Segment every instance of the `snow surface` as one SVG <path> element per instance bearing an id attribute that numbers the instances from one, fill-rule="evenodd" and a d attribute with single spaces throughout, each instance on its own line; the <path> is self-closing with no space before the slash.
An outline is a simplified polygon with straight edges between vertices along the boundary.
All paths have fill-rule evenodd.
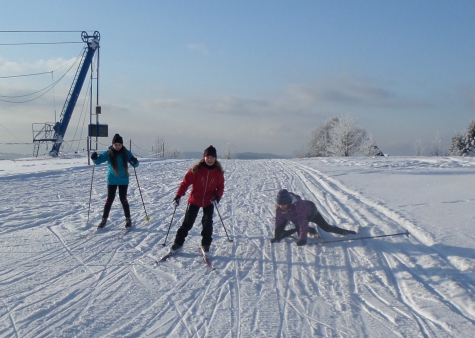
<path id="1" fill-rule="evenodd" d="M 228 239 L 216 212 L 214 240 L 211 251 L 215 271 L 209 271 L 198 253 L 201 227 L 198 219 L 181 252 L 165 263 L 155 266 L 154 261 L 167 252 L 184 215 L 186 204 L 178 206 L 165 247 L 165 240 L 173 212 L 172 199 L 185 172 L 196 161 L 142 159 L 137 174 L 150 221 L 145 222 L 145 214 L 136 179 L 132 175 L 128 193 L 135 228 L 121 240 L 116 237 L 124 225 L 122 209 L 116 198 L 106 229 L 81 240 L 80 235 L 99 223 L 106 194 L 105 165 L 95 166 L 89 226 L 86 226 L 93 169 L 84 157 L 0 161 L 0 239 L 1 243 L 0 308 L 0 336 L 5 337 L 429 337 L 472 337 L 475 327 L 475 236 L 474 232 L 475 188 L 475 159 L 438 157 L 331 158 L 292 160 L 224 160 L 226 188 L 219 210 L 232 243 Z M 411 234 L 298 247 L 292 237 L 272 245 L 275 195 L 280 188 L 286 188 L 316 203 L 324 217 L 332 224 L 359 231 L 359 236 L 400 234 L 408 230 Z M 325 240 L 343 239 L 338 235 L 322 233 Z"/>

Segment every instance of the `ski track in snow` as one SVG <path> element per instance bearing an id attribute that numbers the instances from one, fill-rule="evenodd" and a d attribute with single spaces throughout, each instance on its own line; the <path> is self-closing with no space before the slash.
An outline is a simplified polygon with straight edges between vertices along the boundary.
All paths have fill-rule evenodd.
<path id="1" fill-rule="evenodd" d="M 92 168 L 84 167 L 0 177 L 4 193 L 0 197 L 0 236 L 2 252 L 0 286 L 0 336 L 11 337 L 349 337 L 469 337 L 475 325 L 475 282 L 460 272 L 449 260 L 432 249 L 433 239 L 418 225 L 382 204 L 359 194 L 323 172 L 291 160 L 223 160 L 226 180 L 225 195 L 218 207 L 228 234 L 234 242 L 229 242 L 217 213 L 214 218 L 214 240 L 211 250 L 214 271 L 208 270 L 198 252 L 201 238 L 201 211 L 182 250 L 166 262 L 155 265 L 155 261 L 167 252 L 183 219 L 186 200 L 177 208 L 167 241 L 167 247 L 163 246 L 173 211 L 172 200 L 184 174 L 194 161 L 180 160 L 176 161 L 143 161 L 137 171 L 140 185 L 150 221 L 147 223 L 135 177 L 131 176 L 128 198 L 131 206 L 133 230 L 118 241 L 117 235 L 126 223 L 117 197 L 106 228 L 81 239 L 80 234 L 99 223 L 106 195 L 105 166 L 96 166 L 92 194 L 90 225 L 86 226 Z M 410 231 L 411 237 L 399 236 L 296 247 L 294 239 L 289 238 L 272 245 L 275 195 L 284 187 L 314 201 L 328 222 L 347 229 L 358 230 L 361 236 L 392 234 Z M 341 236 L 322 232 L 322 238 L 332 240 Z"/>

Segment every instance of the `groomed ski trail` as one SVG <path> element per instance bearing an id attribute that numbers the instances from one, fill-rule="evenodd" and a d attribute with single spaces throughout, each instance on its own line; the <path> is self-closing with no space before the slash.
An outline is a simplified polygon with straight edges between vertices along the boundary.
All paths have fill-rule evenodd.
<path id="1" fill-rule="evenodd" d="M 233 242 L 229 242 L 216 214 L 211 255 L 216 271 L 209 271 L 196 251 L 200 245 L 201 211 L 179 255 L 158 266 L 153 263 L 168 251 L 185 212 L 185 202 L 177 208 L 166 247 L 162 246 L 173 210 L 171 201 L 184 174 L 196 162 L 188 160 L 143 160 L 137 172 L 150 221 L 146 222 L 138 189 L 131 179 L 128 196 L 135 228 L 121 240 L 117 241 L 117 233 L 123 228 L 124 216 L 118 199 L 114 203 L 106 229 L 82 241 L 78 235 L 85 230 L 89 191 L 90 167 L 86 166 L 43 173 L 1 177 L 5 193 L 0 197 L 1 213 L 4 223 L 0 230 L 3 245 L 0 284 L 0 335 L 24 337 L 68 336 L 85 337 L 295 337 L 416 336 L 458 337 L 473 331 L 475 314 L 474 283 L 463 276 L 449 260 L 431 249 L 432 239 L 419 224 L 405 218 L 379 201 L 360 194 L 319 170 L 292 160 L 223 160 L 226 182 L 225 194 L 219 206 L 224 224 Z M 272 245 L 269 241 L 273 235 L 275 194 L 284 187 L 315 202 L 329 223 L 355 230 L 360 227 L 360 235 L 378 235 L 409 230 L 414 236 L 337 243 L 320 246 L 296 247 L 295 240 L 289 238 Z M 99 221 L 105 197 L 105 167 L 97 166 L 92 196 L 91 225 Z M 342 237 L 323 232 L 323 237 L 329 239 Z M 16 198 L 16 205 L 12 205 L 8 198 Z"/>

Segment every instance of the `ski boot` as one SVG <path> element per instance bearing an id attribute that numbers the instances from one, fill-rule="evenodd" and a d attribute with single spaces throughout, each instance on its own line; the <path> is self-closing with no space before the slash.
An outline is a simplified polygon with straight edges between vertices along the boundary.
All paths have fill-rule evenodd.
<path id="1" fill-rule="evenodd" d="M 130 229 L 132 227 L 132 223 L 130 218 L 126 218 L 126 222 L 125 227 L 126 229 Z"/>
<path id="2" fill-rule="evenodd" d="M 170 252 L 172 255 L 176 253 L 181 247 L 180 245 L 175 244 L 174 243 L 170 249 Z"/>
<path id="3" fill-rule="evenodd" d="M 99 225 L 98 224 L 98 229 L 101 229 L 105 227 L 107 220 L 107 218 L 102 218 L 102 219 Z"/>

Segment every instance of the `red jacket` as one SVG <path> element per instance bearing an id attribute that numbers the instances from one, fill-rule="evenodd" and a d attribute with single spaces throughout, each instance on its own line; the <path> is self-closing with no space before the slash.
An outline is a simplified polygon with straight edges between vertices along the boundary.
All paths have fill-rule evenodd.
<path id="1" fill-rule="evenodd" d="M 215 196 L 221 198 L 224 192 L 224 175 L 218 167 L 208 168 L 205 166 L 201 165 L 199 170 L 194 173 L 192 169 L 189 169 L 180 185 L 176 195 L 180 196 L 184 196 L 189 186 L 192 185 L 192 187 L 188 203 L 201 207 L 205 207 L 211 204 L 211 199 Z"/>

